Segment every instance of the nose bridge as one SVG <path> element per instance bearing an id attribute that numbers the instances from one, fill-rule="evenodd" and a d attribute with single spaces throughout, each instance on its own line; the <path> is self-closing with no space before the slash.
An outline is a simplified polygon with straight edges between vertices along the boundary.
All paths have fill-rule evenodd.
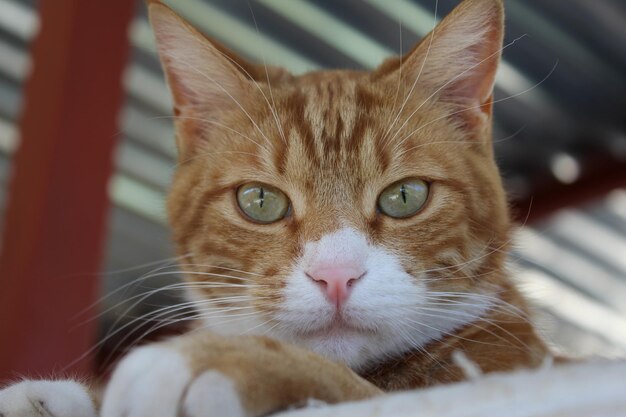
<path id="1" fill-rule="evenodd" d="M 315 208 L 318 213 L 314 216 L 305 219 L 301 224 L 299 232 L 299 238 L 303 246 L 310 246 L 316 242 L 320 241 L 324 236 L 336 232 L 342 228 L 342 222 L 335 210 L 326 210 Z"/>
<path id="2" fill-rule="evenodd" d="M 353 228 L 345 227 L 324 235 L 319 240 L 306 244 L 304 254 L 305 267 L 317 269 L 322 268 L 356 268 L 365 263 L 368 245 L 365 236 Z"/>
<path id="3" fill-rule="evenodd" d="M 318 178 L 309 185 L 311 192 L 302 197 L 306 205 L 306 214 L 302 220 L 300 233 L 303 243 L 315 242 L 344 228 L 352 228 L 357 229 L 362 222 L 362 217 L 360 213 L 358 196 L 354 194 L 353 186 L 344 179 L 335 176 L 327 177 L 328 173 L 321 173 Z"/>
<path id="4" fill-rule="evenodd" d="M 330 303 L 339 308 L 346 302 L 353 287 L 366 273 L 365 265 L 367 257 L 368 245 L 364 235 L 352 228 L 343 228 L 335 232 L 324 235 L 317 241 L 306 245 L 303 259 L 305 274 L 322 289 Z"/>
<path id="5" fill-rule="evenodd" d="M 304 257 L 305 264 L 353 264 L 361 262 L 367 247 L 366 237 L 362 230 L 363 224 L 363 215 L 359 209 L 359 201 L 349 184 L 336 178 L 334 182 L 329 179 L 319 182 L 328 185 L 322 189 L 313 187 L 314 192 L 306 196 L 307 204 L 306 214 L 300 223 L 299 238 Z"/>

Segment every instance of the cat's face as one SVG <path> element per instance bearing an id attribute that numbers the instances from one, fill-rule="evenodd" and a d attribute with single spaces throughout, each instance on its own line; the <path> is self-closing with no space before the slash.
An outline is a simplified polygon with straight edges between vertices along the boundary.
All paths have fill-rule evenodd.
<path id="1" fill-rule="evenodd" d="M 189 295 L 204 326 L 219 332 L 264 334 L 306 347 L 357 368 L 402 352 L 416 349 L 471 322 L 494 306 L 508 233 L 506 204 L 490 144 L 491 91 L 501 42 L 501 4 L 491 0 L 471 0 L 464 3 L 402 61 L 389 61 L 374 72 L 326 71 L 295 77 L 280 69 L 251 66 L 204 39 L 162 5 L 151 4 L 151 15 L 164 65 L 175 98 L 180 158 L 168 204 L 174 238 L 188 273 Z"/>

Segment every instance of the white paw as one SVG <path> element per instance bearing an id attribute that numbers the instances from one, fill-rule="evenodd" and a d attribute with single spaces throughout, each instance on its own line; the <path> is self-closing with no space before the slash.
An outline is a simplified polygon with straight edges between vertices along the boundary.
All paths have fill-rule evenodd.
<path id="1" fill-rule="evenodd" d="M 214 416 L 227 417 L 241 417 L 245 415 L 233 383 L 226 377 L 215 371 L 207 371 L 195 379 L 184 356 L 174 348 L 152 345 L 135 350 L 122 360 L 114 372 L 105 393 L 101 413 L 101 417 L 210 417 Z"/>
<path id="2" fill-rule="evenodd" d="M 238 417 L 246 415 L 233 382 L 227 377 L 215 370 L 205 372 L 196 378 L 194 380 L 189 387 L 183 405 L 184 415 L 190 417 L 203 417 L 209 415 L 213 416 Z M 212 414 L 207 414 L 209 409 Z"/>
<path id="3" fill-rule="evenodd" d="M 33 380 L 26 380 L 10 386 L 0 391 L 0 416 L 5 417 L 96 417 L 96 412 L 92 400 L 87 391 L 82 385 L 74 381 L 67 380 L 57 381 Z"/>

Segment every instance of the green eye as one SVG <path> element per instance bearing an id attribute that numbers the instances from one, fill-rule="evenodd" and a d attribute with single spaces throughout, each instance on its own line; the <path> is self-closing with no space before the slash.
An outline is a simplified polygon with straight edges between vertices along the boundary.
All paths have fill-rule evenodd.
<path id="1" fill-rule="evenodd" d="M 419 211 L 425 203 L 428 197 L 428 184 L 424 181 L 417 179 L 406 179 L 394 183 L 387 187 L 381 194 L 378 202 L 380 210 L 385 214 L 391 217 L 398 218 L 405 218 L 413 215 Z"/>
<path id="2" fill-rule="evenodd" d="M 239 187 L 237 191 L 237 199 L 240 209 L 251 219 L 260 223 L 271 223 L 282 219 L 286 214 L 289 207 L 289 200 L 283 192 L 274 187 L 257 183 L 249 183 Z"/>

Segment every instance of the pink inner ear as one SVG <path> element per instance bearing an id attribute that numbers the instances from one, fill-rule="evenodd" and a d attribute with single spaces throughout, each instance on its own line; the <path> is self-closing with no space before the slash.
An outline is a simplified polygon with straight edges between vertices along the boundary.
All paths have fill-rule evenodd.
<path id="1" fill-rule="evenodd" d="M 501 29 L 493 28 L 484 34 L 479 44 L 472 45 L 464 51 L 460 59 L 466 58 L 471 64 L 459 66 L 464 69 L 457 75 L 458 80 L 450 83 L 449 87 L 445 89 L 448 96 L 455 97 L 469 105 L 482 106 L 490 100 L 500 59 L 501 47 Z"/>
<path id="2" fill-rule="evenodd" d="M 161 3 L 150 3 L 149 14 L 162 64 L 174 101 L 174 111 L 178 117 L 176 125 L 177 142 L 180 156 L 184 156 L 198 148 L 200 142 L 211 138 L 225 112 L 239 110 L 239 106 L 245 107 L 252 85 L 233 62 L 243 61 L 231 54 L 224 52 L 169 8 Z"/>
<path id="3" fill-rule="evenodd" d="M 154 3 L 149 5 L 149 13 L 156 40 L 158 50 L 165 73 L 176 104 L 182 107 L 188 105 L 207 104 L 207 107 L 222 108 L 235 105 L 235 100 L 241 95 L 241 91 L 247 80 L 233 62 L 231 57 L 224 53 L 203 35 L 166 6 Z"/>
<path id="4" fill-rule="evenodd" d="M 477 112 L 484 113 L 489 111 L 489 106 L 484 109 L 480 107 L 488 102 L 491 95 L 501 52 L 503 31 L 503 13 L 501 1 L 495 0 L 489 1 L 473 0 L 466 0 L 447 16 L 442 21 L 417 47 L 403 58 L 402 77 L 407 88 L 418 88 L 426 90 L 446 101 L 468 107 L 474 106 Z M 398 74 L 390 73 L 390 79 L 397 79 Z M 385 72 L 384 65 L 380 71 Z"/>

